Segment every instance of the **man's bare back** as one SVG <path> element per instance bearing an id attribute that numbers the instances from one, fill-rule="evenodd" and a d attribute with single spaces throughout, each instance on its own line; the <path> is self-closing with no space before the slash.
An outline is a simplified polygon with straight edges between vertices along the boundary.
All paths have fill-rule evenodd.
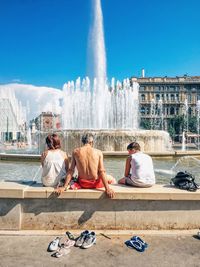
<path id="1" fill-rule="evenodd" d="M 103 162 L 103 155 L 101 151 L 93 148 L 93 137 L 86 135 L 82 137 L 83 146 L 75 149 L 72 154 L 72 160 L 71 165 L 67 174 L 65 181 L 64 186 L 56 189 L 56 193 L 60 194 L 68 187 L 73 176 L 76 167 L 78 171 L 78 182 L 81 188 L 98 188 L 105 187 L 106 194 L 111 198 L 115 197 L 114 196 L 114 192 L 109 186 L 107 181 L 104 167 Z"/>
<path id="2" fill-rule="evenodd" d="M 96 180 L 101 177 L 102 172 L 106 172 L 105 171 L 103 163 L 103 155 L 101 151 L 94 148 L 91 145 L 87 144 L 82 147 L 78 148 L 77 148 L 73 151 L 72 158 L 72 163 L 70 169 L 74 174 L 74 170 L 76 165 L 78 171 L 78 175 L 80 179 L 95 180 Z"/>

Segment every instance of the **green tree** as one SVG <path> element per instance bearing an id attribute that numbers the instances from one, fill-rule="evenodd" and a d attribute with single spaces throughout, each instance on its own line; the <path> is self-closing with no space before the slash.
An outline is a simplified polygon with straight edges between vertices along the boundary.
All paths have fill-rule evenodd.
<path id="1" fill-rule="evenodd" d="M 143 129 L 148 129 L 146 130 L 151 129 L 151 125 L 150 120 L 145 119 L 141 119 L 140 123 L 140 127 Z"/>

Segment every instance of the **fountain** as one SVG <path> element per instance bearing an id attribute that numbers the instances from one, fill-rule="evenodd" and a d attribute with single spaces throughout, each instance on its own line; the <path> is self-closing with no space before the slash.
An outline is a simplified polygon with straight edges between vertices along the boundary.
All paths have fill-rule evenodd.
<path id="1" fill-rule="evenodd" d="M 199 151 L 200 148 L 200 137 L 199 139 L 200 133 L 200 100 L 198 100 L 197 103 L 196 107 L 197 113 L 197 147 Z"/>
<path id="2" fill-rule="evenodd" d="M 101 1 L 95 0 L 93 5 L 94 11 L 94 18 L 92 27 L 90 31 L 89 45 L 90 55 L 90 66 L 92 71 L 89 74 L 90 78 L 88 77 L 82 80 L 79 77 L 75 82 L 71 81 L 64 84 L 63 89 L 62 129 L 59 133 L 66 151 L 71 152 L 74 147 L 81 145 L 80 141 L 81 137 L 84 132 L 89 132 L 93 134 L 95 138 L 95 147 L 105 151 L 126 151 L 127 144 L 135 140 L 139 142 L 143 151 L 165 151 L 169 149 L 169 134 L 164 131 L 155 131 L 139 130 L 139 118 L 138 114 L 139 106 L 139 99 L 138 94 L 139 86 L 136 82 L 125 79 L 121 82 L 117 81 L 113 78 L 110 83 L 107 81 L 106 70 L 106 58 Z M 45 134 L 42 134 L 42 140 L 44 140 Z"/>
<path id="3" fill-rule="evenodd" d="M 185 134 L 188 133 L 188 103 L 187 99 L 185 99 L 184 104 L 183 110 L 184 118 L 184 127 L 182 135 L 182 151 L 185 151 L 186 149 L 186 138 Z"/>

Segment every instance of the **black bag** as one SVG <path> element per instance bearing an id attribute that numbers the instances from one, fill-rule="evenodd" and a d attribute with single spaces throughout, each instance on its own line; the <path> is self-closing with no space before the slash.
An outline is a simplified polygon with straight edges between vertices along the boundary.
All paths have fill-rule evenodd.
<path id="1" fill-rule="evenodd" d="M 170 184 L 172 184 L 180 189 L 182 189 L 190 191 L 196 191 L 199 187 L 199 185 L 198 184 L 194 182 L 195 178 L 192 174 L 186 171 L 184 172 L 178 172 L 175 177 L 171 179 Z"/>

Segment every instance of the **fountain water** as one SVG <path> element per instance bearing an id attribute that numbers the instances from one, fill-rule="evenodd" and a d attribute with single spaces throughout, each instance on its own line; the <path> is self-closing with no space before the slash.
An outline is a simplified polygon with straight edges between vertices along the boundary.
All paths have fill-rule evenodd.
<path id="1" fill-rule="evenodd" d="M 159 99 L 156 103 L 155 99 L 152 99 L 151 102 L 150 110 L 151 118 L 151 129 L 154 130 L 163 130 L 163 103 L 161 99 Z"/>
<path id="2" fill-rule="evenodd" d="M 185 99 L 184 104 L 183 110 L 184 118 L 184 127 L 182 135 L 182 151 L 185 151 L 186 149 L 186 140 L 185 133 L 188 133 L 188 103 L 187 99 Z"/>
<path id="3" fill-rule="evenodd" d="M 63 128 L 66 129 L 119 129 L 138 129 L 138 108 L 139 104 L 138 97 L 138 84 L 134 82 L 131 86 L 129 79 L 124 80 L 122 84 L 119 82 L 115 83 L 114 79 L 112 79 L 111 86 L 105 85 L 106 90 L 104 90 L 104 94 L 100 97 L 98 97 L 100 88 L 96 85 L 98 84 L 96 79 L 95 79 L 92 87 L 89 78 L 83 79 L 82 83 L 79 77 L 74 84 L 74 82 L 69 82 L 65 84 L 63 89 L 64 93 L 64 107 L 70 106 L 70 112 L 64 108 L 62 113 L 63 123 Z"/>
<path id="4" fill-rule="evenodd" d="M 106 74 L 106 57 L 104 37 L 102 9 L 100 0 L 93 0 L 94 15 L 92 27 L 90 31 L 89 45 L 91 54 L 90 56 L 92 73 L 90 73 L 90 78 L 87 77 L 81 81 L 80 77 L 76 81 L 67 82 L 63 87 L 63 99 L 62 122 L 63 129 L 60 134 L 66 150 L 70 152 L 75 147 L 80 145 L 81 134 L 85 131 L 90 131 L 95 137 L 95 146 L 101 150 L 112 151 L 125 151 L 127 144 L 135 140 L 140 142 L 142 149 L 146 151 L 167 151 L 169 144 L 169 134 L 163 131 L 144 131 L 138 130 L 139 126 L 138 114 L 139 106 L 139 101 L 138 92 L 139 84 L 126 78 L 123 82 L 115 82 L 114 77 L 109 84 Z"/>
<path id="5" fill-rule="evenodd" d="M 27 137 L 28 149 L 31 150 L 32 148 L 32 142 L 31 131 L 30 127 L 28 127 L 27 132 Z"/>
<path id="6" fill-rule="evenodd" d="M 197 147 L 199 151 L 200 148 L 200 136 L 199 138 L 200 134 L 200 100 L 198 100 L 197 103 L 196 107 L 197 115 Z"/>

